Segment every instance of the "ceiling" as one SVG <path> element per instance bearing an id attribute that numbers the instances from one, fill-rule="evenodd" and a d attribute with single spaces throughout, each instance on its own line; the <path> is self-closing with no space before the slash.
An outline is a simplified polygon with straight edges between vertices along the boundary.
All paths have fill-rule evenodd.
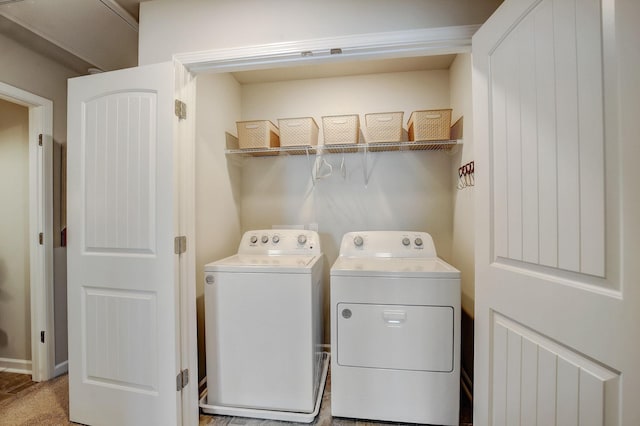
<path id="1" fill-rule="evenodd" d="M 107 71 L 137 66 L 139 4 L 144 0 L 0 0 L 0 33 L 35 51 L 64 65 L 81 75 L 99 70 Z M 232 73 L 241 84 L 261 82 L 330 77 L 360 74 L 433 69 L 448 69 L 455 55 L 443 55 L 431 57 L 361 61 L 354 63 L 338 63 L 298 66 L 273 70 L 257 70 Z"/>
<path id="2" fill-rule="evenodd" d="M 90 67 L 105 71 L 137 66 L 138 28 L 138 12 L 140 0 L 0 0 L 0 33 L 72 69 L 80 74 L 87 74 Z"/>

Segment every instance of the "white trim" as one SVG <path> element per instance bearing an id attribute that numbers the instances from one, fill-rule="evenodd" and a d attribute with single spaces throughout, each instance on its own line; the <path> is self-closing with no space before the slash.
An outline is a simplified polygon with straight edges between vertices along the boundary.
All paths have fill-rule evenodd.
<path id="1" fill-rule="evenodd" d="M 192 72 L 205 72 L 209 71 L 222 72 L 278 67 L 292 64 L 334 62 L 355 59 L 377 59 L 471 52 L 471 38 L 480 25 L 466 25 L 437 28 L 374 33 L 259 45 L 187 53 L 175 55 L 175 59 Z M 330 50 L 339 47 L 343 53 L 331 55 Z M 301 52 L 312 52 L 311 56 L 302 56 Z"/>
<path id="2" fill-rule="evenodd" d="M 194 76 L 183 65 L 176 61 L 174 65 L 175 73 L 175 97 L 188 105 L 187 119 L 181 120 L 175 117 L 174 136 L 174 142 L 180 145 L 178 157 L 180 177 L 179 178 L 179 224 L 178 235 L 187 236 L 187 251 L 179 256 L 179 275 L 178 279 L 180 291 L 179 299 L 180 349 L 181 369 L 188 369 L 190 377 L 188 386 L 182 390 L 182 425 L 193 425 L 198 424 L 199 418 L 198 403 L 199 392 L 197 380 L 198 376 L 196 306 L 196 291 L 195 250 L 189 249 L 196 247 L 195 216 L 195 121 L 196 114 L 195 87 Z"/>
<path id="3" fill-rule="evenodd" d="M 53 278 L 53 202 L 52 185 L 53 103 L 49 100 L 15 87 L 0 82 L 0 98 L 28 107 L 29 113 L 29 220 L 31 319 L 31 348 L 32 358 L 30 371 L 34 381 L 48 380 L 53 377 L 55 352 Z M 38 147 L 38 134 L 43 134 L 43 147 Z M 38 242 L 38 235 L 41 231 L 44 236 L 44 242 L 41 246 Z M 40 331 L 45 331 L 45 343 L 40 343 Z"/>
<path id="4" fill-rule="evenodd" d="M 0 358 L 0 372 L 5 372 L 23 374 L 32 374 L 32 361 L 27 360 L 4 358 Z"/>
<path id="5" fill-rule="evenodd" d="M 137 33 L 139 32 L 139 26 L 138 22 L 135 17 L 134 17 L 115 0 L 98 0 L 113 13 L 119 17 Z"/>
<path id="6" fill-rule="evenodd" d="M 68 360 L 56 365 L 54 369 L 54 377 L 57 377 L 64 374 L 68 372 Z"/>

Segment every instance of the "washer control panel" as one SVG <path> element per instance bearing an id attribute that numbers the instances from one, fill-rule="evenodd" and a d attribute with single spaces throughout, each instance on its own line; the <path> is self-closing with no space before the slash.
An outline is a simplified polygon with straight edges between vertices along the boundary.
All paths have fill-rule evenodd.
<path id="1" fill-rule="evenodd" d="M 288 229 L 271 229 L 267 230 L 259 230 L 247 231 L 243 236 L 238 250 L 238 254 L 290 255 L 301 254 L 320 254 L 321 252 L 319 236 L 317 232 L 308 230 Z"/>
<path id="2" fill-rule="evenodd" d="M 422 258 L 427 257 L 437 257 L 437 255 L 432 237 L 428 233 L 424 232 L 386 231 L 364 231 L 360 232 L 351 232 L 344 235 L 342 241 L 340 249 L 340 256 L 357 257 L 418 257 Z"/>

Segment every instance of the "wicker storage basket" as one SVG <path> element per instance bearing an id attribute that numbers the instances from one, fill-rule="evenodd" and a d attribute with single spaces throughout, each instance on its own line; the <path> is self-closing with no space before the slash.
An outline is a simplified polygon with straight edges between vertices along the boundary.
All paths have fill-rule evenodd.
<path id="1" fill-rule="evenodd" d="M 239 149 L 264 148 L 279 147 L 279 133 L 278 129 L 271 121 L 265 120 L 260 120 L 256 121 L 245 121 L 237 122 L 238 138 Z"/>
<path id="2" fill-rule="evenodd" d="M 390 112 L 386 113 L 371 113 L 365 115 L 365 123 L 368 143 L 385 142 L 398 142 L 402 140 L 402 130 L 403 112 Z"/>
<path id="3" fill-rule="evenodd" d="M 280 146 L 304 146 L 317 145 L 319 128 L 314 119 L 310 117 L 302 117 L 300 118 L 296 118 L 278 119 L 278 125 L 280 133 Z"/>
<path id="4" fill-rule="evenodd" d="M 412 112 L 408 122 L 408 132 L 410 141 L 450 140 L 451 109 L 441 109 L 439 110 L 434 110 L 416 111 Z"/>
<path id="5" fill-rule="evenodd" d="M 359 137 L 359 115 L 354 115 L 323 116 L 322 119 L 325 145 L 340 144 L 354 144 L 358 143 Z"/>

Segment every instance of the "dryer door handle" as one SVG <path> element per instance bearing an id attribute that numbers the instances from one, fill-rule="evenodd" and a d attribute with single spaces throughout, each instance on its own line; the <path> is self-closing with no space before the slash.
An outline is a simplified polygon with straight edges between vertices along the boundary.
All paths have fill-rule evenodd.
<path id="1" fill-rule="evenodd" d="M 382 315 L 385 322 L 391 326 L 398 326 L 405 322 L 407 317 L 406 311 L 396 310 L 385 310 Z"/>

